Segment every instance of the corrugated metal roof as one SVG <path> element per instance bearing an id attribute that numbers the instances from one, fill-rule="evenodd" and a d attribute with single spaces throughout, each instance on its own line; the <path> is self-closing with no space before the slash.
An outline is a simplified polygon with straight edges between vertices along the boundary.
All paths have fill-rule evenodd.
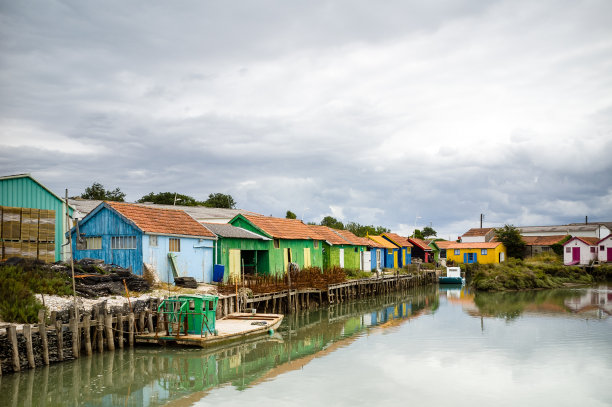
<path id="1" fill-rule="evenodd" d="M 111 207 L 133 223 L 144 232 L 151 233 L 169 235 L 185 235 L 197 237 L 216 237 L 213 233 L 182 210 L 175 210 L 144 207 L 140 205 L 118 202 L 108 202 L 103 203 Z"/>
<path id="2" fill-rule="evenodd" d="M 521 233 L 556 232 L 560 234 L 571 234 L 577 232 L 584 232 L 595 231 L 601 226 L 598 224 L 586 224 L 581 225 L 567 225 L 545 226 L 536 226 L 518 227 Z"/>
<path id="3" fill-rule="evenodd" d="M 208 229 L 218 236 L 226 238 L 256 239 L 259 240 L 271 240 L 268 238 L 244 229 L 229 224 L 207 223 L 201 223 Z"/>
<path id="4" fill-rule="evenodd" d="M 33 182 L 37 184 L 51 195 L 62 203 L 64 202 L 64 199 L 59 196 L 40 182 L 29 173 L 25 173 L 23 174 L 19 174 L 4 176 L 0 176 L 0 181 L 12 180 L 16 180 L 22 178 L 30 178 Z M 74 208 L 69 204 L 70 209 L 74 210 Z"/>

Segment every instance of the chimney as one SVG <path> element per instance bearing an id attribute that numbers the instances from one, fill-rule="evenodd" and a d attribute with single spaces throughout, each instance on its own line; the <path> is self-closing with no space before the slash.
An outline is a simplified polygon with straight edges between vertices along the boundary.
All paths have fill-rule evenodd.
<path id="1" fill-rule="evenodd" d="M 585 224 L 588 224 L 588 216 L 585 216 Z"/>

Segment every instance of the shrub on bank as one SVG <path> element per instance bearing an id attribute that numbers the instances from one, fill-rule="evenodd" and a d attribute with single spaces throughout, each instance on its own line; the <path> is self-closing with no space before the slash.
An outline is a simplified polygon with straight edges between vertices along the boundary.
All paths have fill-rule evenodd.
<path id="1" fill-rule="evenodd" d="M 472 276 L 472 286 L 478 290 L 489 291 L 519 290 L 543 288 L 556 288 L 561 287 L 566 283 L 590 284 L 595 281 L 594 277 L 579 267 L 570 267 L 561 265 L 553 258 L 548 259 L 544 256 L 526 261 L 512 258 L 501 264 L 484 264 L 462 265 L 463 269 L 469 271 Z"/>
<path id="2" fill-rule="evenodd" d="M 36 299 L 33 294 L 38 293 L 60 295 L 68 295 L 72 293 L 69 277 L 60 274 L 38 268 L 25 269 L 20 266 L 4 265 L 0 267 L 0 316 L 4 321 L 9 322 L 32 323 L 37 321 L 38 312 L 43 307 Z"/>

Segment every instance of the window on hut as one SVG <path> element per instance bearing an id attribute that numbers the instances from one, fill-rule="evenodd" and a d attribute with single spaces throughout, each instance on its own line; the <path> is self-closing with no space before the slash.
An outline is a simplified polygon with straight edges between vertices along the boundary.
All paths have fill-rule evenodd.
<path id="1" fill-rule="evenodd" d="M 176 238 L 170 238 L 169 241 L 169 251 L 174 252 L 180 252 L 180 239 Z"/>
<path id="2" fill-rule="evenodd" d="M 101 244 L 102 240 L 99 236 L 97 237 L 89 237 L 85 238 L 85 249 L 88 250 L 97 250 L 101 249 Z"/>
<path id="3" fill-rule="evenodd" d="M 112 236 L 111 239 L 111 249 L 136 249 L 136 236 Z"/>
<path id="4" fill-rule="evenodd" d="M 151 247 L 157 247 L 158 245 L 158 236 L 154 235 L 150 235 L 152 236 L 149 236 L 149 243 Z"/>
<path id="5" fill-rule="evenodd" d="M 273 245 L 274 243 L 274 248 L 276 249 L 280 248 L 280 240 L 278 239 L 274 239 Z"/>

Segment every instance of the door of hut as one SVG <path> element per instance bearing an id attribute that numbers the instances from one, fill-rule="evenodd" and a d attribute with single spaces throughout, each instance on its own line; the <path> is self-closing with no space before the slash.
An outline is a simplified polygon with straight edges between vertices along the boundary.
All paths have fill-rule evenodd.
<path id="1" fill-rule="evenodd" d="M 341 268 L 344 268 L 344 249 L 342 248 L 340 249 L 339 250 L 339 264 Z"/>
<path id="2" fill-rule="evenodd" d="M 304 248 L 304 263 L 303 267 L 306 268 L 312 267 L 311 266 L 311 257 L 310 248 Z"/>
<path id="3" fill-rule="evenodd" d="M 366 251 L 362 251 L 361 254 L 361 258 L 362 270 L 365 271 L 370 271 L 372 270 L 371 265 L 371 252 Z"/>
<path id="4" fill-rule="evenodd" d="M 232 282 L 240 280 L 240 262 L 241 258 L 240 254 L 241 254 L 239 249 L 229 249 L 229 278 Z"/>

